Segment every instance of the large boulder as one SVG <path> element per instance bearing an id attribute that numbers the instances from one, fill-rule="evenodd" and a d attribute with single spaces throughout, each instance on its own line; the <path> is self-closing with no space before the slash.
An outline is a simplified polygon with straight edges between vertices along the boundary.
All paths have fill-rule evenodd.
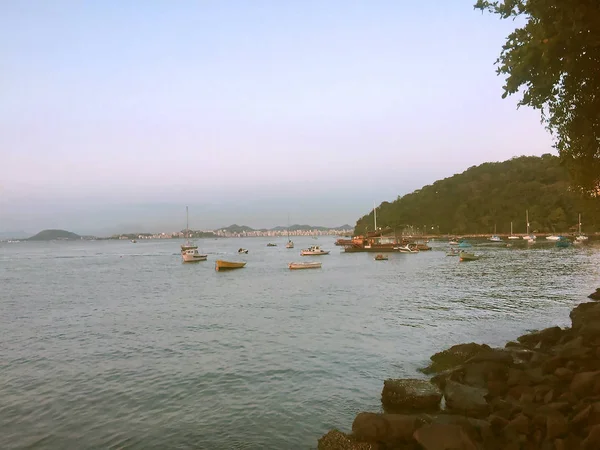
<path id="1" fill-rule="evenodd" d="M 451 381 L 448 381 L 445 386 L 444 392 L 447 408 L 452 412 L 472 417 L 482 417 L 487 415 L 490 408 L 485 397 L 488 393 L 486 389 L 479 388 L 465 385 Z"/>
<path id="2" fill-rule="evenodd" d="M 423 450 L 477 450 L 477 447 L 465 432 L 461 426 L 452 424 L 433 423 L 422 427 L 415 431 L 414 438 Z"/>
<path id="3" fill-rule="evenodd" d="M 592 302 L 589 302 L 580 304 L 571 311 L 570 316 L 572 323 L 572 327 L 575 331 L 579 331 L 583 325 L 595 322 L 600 321 L 600 303 Z"/>
<path id="4" fill-rule="evenodd" d="M 424 373 L 428 374 L 441 372 L 455 367 L 460 365 L 479 353 L 491 350 L 489 346 L 484 344 L 468 343 L 455 345 L 448 349 L 435 354 L 430 358 L 432 362 L 428 367 L 422 370 Z"/>
<path id="5" fill-rule="evenodd" d="M 595 300 L 600 300 L 600 288 L 597 288 L 595 292 L 589 295 L 588 298 Z"/>
<path id="6" fill-rule="evenodd" d="M 354 437 L 360 441 L 375 443 L 383 443 L 387 445 L 392 445 L 405 443 L 411 440 L 415 430 L 426 422 L 424 420 L 414 415 L 390 414 L 379 414 L 366 412 L 362 412 L 357 415 L 352 425 L 352 432 Z"/>
<path id="7" fill-rule="evenodd" d="M 523 344 L 530 348 L 534 348 L 541 343 L 540 347 L 543 348 L 554 345 L 560 340 L 563 334 L 563 330 L 559 327 L 555 326 L 521 336 L 517 339 L 519 343 Z"/>
<path id="8" fill-rule="evenodd" d="M 427 380 L 413 379 L 386 379 L 384 383 L 381 400 L 386 411 L 393 412 L 417 412 L 438 411 L 442 396 L 442 393 L 439 388 Z"/>
<path id="9" fill-rule="evenodd" d="M 318 450 L 376 450 L 379 448 L 377 444 L 374 444 L 359 442 L 354 438 L 343 433 L 338 430 L 331 430 L 318 440 Z"/>

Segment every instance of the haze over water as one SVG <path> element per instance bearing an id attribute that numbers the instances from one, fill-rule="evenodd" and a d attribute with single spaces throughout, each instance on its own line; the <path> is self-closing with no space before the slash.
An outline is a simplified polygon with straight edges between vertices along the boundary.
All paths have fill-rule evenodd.
<path id="1" fill-rule="evenodd" d="M 0 370 L 0 448 L 89 449 L 113 448 L 134 449 L 313 449 L 319 437 L 333 426 L 347 431 L 356 413 L 365 410 L 377 412 L 383 380 L 389 377 L 415 377 L 430 355 L 455 343 L 477 341 L 499 346 L 530 329 L 569 324 L 568 311 L 594 289 L 600 274 L 600 249 L 596 243 L 577 248 L 557 249 L 552 244 L 538 243 L 531 247 L 475 246 L 482 259 L 465 264 L 445 255 L 446 243 L 433 243 L 434 251 L 415 254 L 391 254 L 389 262 L 373 262 L 373 254 L 342 254 L 330 238 L 297 238 L 295 250 L 285 250 L 283 238 L 277 247 L 266 247 L 267 239 L 198 240 L 201 250 L 209 253 L 209 261 L 193 265 L 182 264 L 177 240 L 130 242 L 112 241 L 0 244 L 0 319 L 2 358 Z M 333 252 L 321 258 L 323 269 L 289 272 L 286 263 L 301 259 L 299 249 L 316 243 Z M 246 259 L 248 267 L 234 272 L 214 272 L 215 258 Z M 248 255 L 236 255 L 239 247 L 249 248 Z"/>

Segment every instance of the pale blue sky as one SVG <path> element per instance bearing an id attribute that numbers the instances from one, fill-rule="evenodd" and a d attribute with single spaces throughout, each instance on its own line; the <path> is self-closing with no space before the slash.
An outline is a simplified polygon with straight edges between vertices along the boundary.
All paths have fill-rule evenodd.
<path id="1" fill-rule="evenodd" d="M 410 2 L 396 0 L 254 1 L 22 1 L 0 2 L 0 230 L 60 227 L 82 232 L 113 231 L 115 227 L 178 228 L 184 220 L 184 206 L 189 203 L 193 228 L 212 228 L 235 222 L 258 227 L 285 224 L 289 211 L 293 222 L 329 225 L 352 224 L 376 202 L 385 201 L 485 161 L 552 152 L 550 138 L 539 123 L 539 113 L 526 109 L 516 110 L 516 99 L 502 100 L 501 82 L 493 66 L 505 37 L 515 25 L 472 10 L 473 0 Z"/>

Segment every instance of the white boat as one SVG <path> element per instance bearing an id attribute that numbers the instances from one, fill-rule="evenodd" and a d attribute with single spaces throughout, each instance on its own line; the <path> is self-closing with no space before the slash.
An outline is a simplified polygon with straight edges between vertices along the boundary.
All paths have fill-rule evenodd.
<path id="1" fill-rule="evenodd" d="M 576 244 L 577 243 L 581 243 L 588 240 L 588 236 L 584 235 L 581 230 L 581 214 L 579 214 L 578 227 L 578 234 L 575 239 Z"/>
<path id="2" fill-rule="evenodd" d="M 546 240 L 553 241 L 558 241 L 560 238 L 560 236 L 552 235 L 548 236 L 546 236 Z"/>
<path id="3" fill-rule="evenodd" d="M 523 236 L 523 239 L 527 241 L 529 242 L 527 243 L 532 243 L 536 240 L 536 236 L 534 234 L 530 234 L 529 229 L 530 225 L 528 217 L 528 210 L 526 210 L 526 225 L 527 231 L 525 236 Z"/>
<path id="4" fill-rule="evenodd" d="M 241 249 L 238 249 L 238 253 L 243 254 L 247 254 L 248 252 L 248 250 L 243 248 L 239 248 Z"/>
<path id="5" fill-rule="evenodd" d="M 419 250 L 416 248 L 410 248 L 409 245 L 405 245 L 407 246 L 402 246 L 394 247 L 394 250 L 396 250 L 401 253 L 419 253 Z"/>
<path id="6" fill-rule="evenodd" d="M 493 242 L 502 242 L 502 238 L 496 235 L 494 235 L 490 237 L 489 240 Z"/>
<path id="7" fill-rule="evenodd" d="M 318 246 L 312 246 L 307 249 L 305 249 L 301 250 L 300 255 L 303 256 L 309 256 L 326 255 L 330 253 L 331 252 L 323 250 Z"/>
<path id="8" fill-rule="evenodd" d="M 184 262 L 192 262 L 207 261 L 207 254 L 200 254 L 198 251 L 198 246 L 194 244 L 189 241 L 189 222 L 188 207 L 186 206 L 186 243 L 181 245 L 181 252 L 182 258 Z"/>
<path id="9" fill-rule="evenodd" d="M 323 263 L 319 262 L 293 262 L 288 264 L 288 266 L 290 270 L 311 269 L 321 268 Z"/>
<path id="10" fill-rule="evenodd" d="M 294 244 L 292 240 L 290 239 L 289 228 L 289 213 L 288 215 L 288 222 L 287 233 L 288 241 L 286 244 L 285 248 L 288 249 L 292 249 L 294 248 Z"/>
<path id="11" fill-rule="evenodd" d="M 509 237 L 507 238 L 510 240 L 520 239 L 520 237 L 513 234 L 513 224 L 511 221 L 511 232 Z"/>
<path id="12" fill-rule="evenodd" d="M 449 241 L 449 245 L 457 245 L 460 243 L 457 240 L 453 239 Z"/>

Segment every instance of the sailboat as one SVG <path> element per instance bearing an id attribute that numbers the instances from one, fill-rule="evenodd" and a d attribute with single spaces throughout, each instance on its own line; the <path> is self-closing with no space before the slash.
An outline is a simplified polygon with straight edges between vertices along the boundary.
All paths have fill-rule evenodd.
<path id="1" fill-rule="evenodd" d="M 511 240 L 519 239 L 519 236 L 514 235 L 513 232 L 513 223 L 511 220 L 511 229 L 510 236 L 507 238 Z"/>
<path id="2" fill-rule="evenodd" d="M 492 235 L 489 239 L 490 241 L 495 242 L 502 242 L 502 238 L 496 234 L 496 225 L 495 223 L 494 230 L 494 235 Z"/>
<path id="3" fill-rule="evenodd" d="M 288 216 L 288 220 L 287 233 L 288 241 L 285 247 L 288 249 L 292 249 L 294 248 L 294 244 L 292 240 L 290 239 L 289 228 L 290 227 L 289 222 L 289 214 Z"/>
<path id="4" fill-rule="evenodd" d="M 189 237 L 189 219 L 188 208 L 186 205 L 186 243 L 181 245 L 181 253 L 183 262 L 192 262 L 207 261 L 207 255 L 198 253 L 198 246 L 190 242 Z"/>
<path id="5" fill-rule="evenodd" d="M 584 241 L 588 240 L 588 236 L 582 234 L 581 225 L 581 214 L 579 214 L 578 223 L 578 234 L 575 239 L 576 242 L 580 243 Z"/>
<path id="6" fill-rule="evenodd" d="M 529 241 L 527 242 L 532 243 L 535 241 L 536 237 L 534 234 L 530 234 L 529 229 L 530 225 L 528 215 L 528 210 L 526 210 L 526 225 L 527 229 L 526 234 L 527 235 L 523 236 L 523 239 Z"/>

